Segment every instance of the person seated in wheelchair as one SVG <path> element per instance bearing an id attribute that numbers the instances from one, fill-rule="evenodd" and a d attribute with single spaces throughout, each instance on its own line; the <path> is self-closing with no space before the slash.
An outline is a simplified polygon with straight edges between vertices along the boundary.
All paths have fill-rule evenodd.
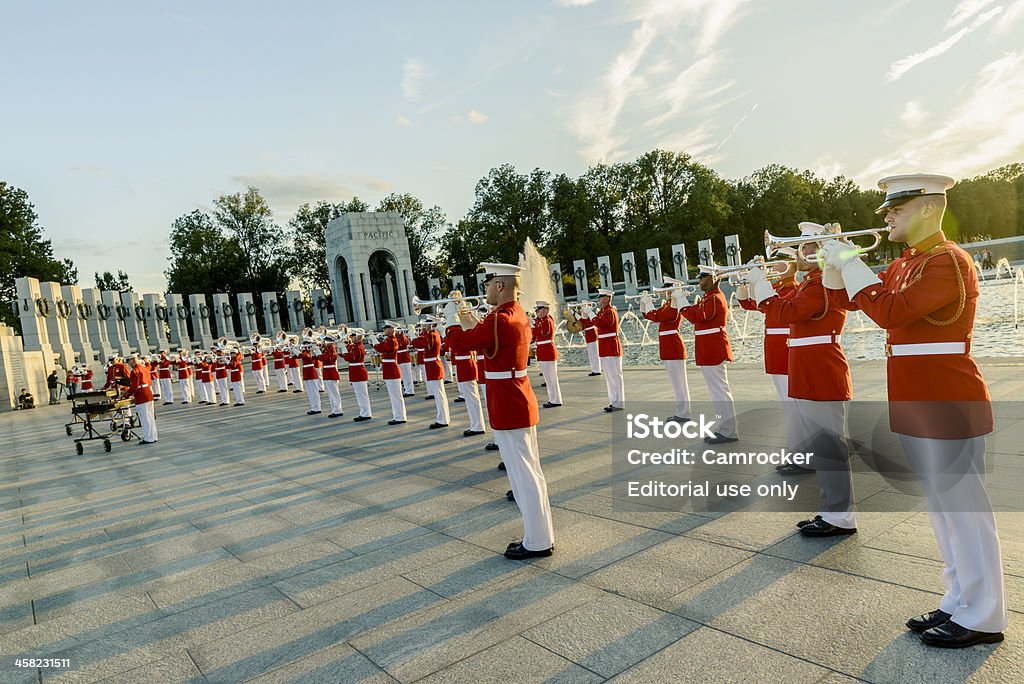
<path id="1" fill-rule="evenodd" d="M 18 404 L 20 409 L 28 409 L 35 408 L 35 401 L 33 396 L 27 389 L 23 388 L 18 398 Z"/>

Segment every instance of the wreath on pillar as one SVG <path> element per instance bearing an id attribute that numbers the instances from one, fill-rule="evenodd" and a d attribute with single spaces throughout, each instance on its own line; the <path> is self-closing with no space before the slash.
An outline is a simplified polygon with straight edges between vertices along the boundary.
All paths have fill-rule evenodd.
<path id="1" fill-rule="evenodd" d="M 234 310 L 230 303 L 227 302 L 223 302 L 221 308 L 222 312 L 224 316 L 229 317 L 234 314 Z"/>
<path id="2" fill-rule="evenodd" d="M 318 298 L 317 305 L 317 309 L 321 311 L 329 308 L 328 301 L 322 296 Z"/>
<path id="3" fill-rule="evenodd" d="M 61 299 L 56 302 L 56 310 L 59 317 L 63 319 L 68 319 L 70 316 L 72 308 L 71 304 L 68 300 Z"/>
<path id="4" fill-rule="evenodd" d="M 134 307 L 135 318 L 138 320 L 144 320 L 146 317 L 146 311 L 142 304 L 136 304 Z"/>
<path id="5" fill-rule="evenodd" d="M 167 321 L 169 317 L 169 312 L 167 306 L 158 305 L 155 309 L 155 314 L 157 319 L 161 321 Z"/>
<path id="6" fill-rule="evenodd" d="M 205 319 L 210 317 L 210 309 L 206 303 L 201 303 L 199 306 L 199 313 L 200 317 Z"/>
<path id="7" fill-rule="evenodd" d="M 119 320 L 123 321 L 128 317 L 129 311 L 123 304 L 119 304 L 115 307 L 115 311 L 117 315 Z"/>
<path id="8" fill-rule="evenodd" d="M 35 304 L 36 310 L 39 316 L 44 318 L 48 318 L 51 310 L 50 301 L 44 297 L 35 298 Z"/>
<path id="9" fill-rule="evenodd" d="M 175 310 L 179 319 L 186 320 L 191 314 L 188 307 L 182 303 L 176 304 Z"/>
<path id="10" fill-rule="evenodd" d="M 550 278 L 553 283 L 557 285 L 560 281 L 562 276 L 558 269 L 553 269 L 550 273 Z"/>
<path id="11" fill-rule="evenodd" d="M 76 307 L 79 318 L 84 319 L 89 319 L 91 316 L 91 306 L 84 302 L 80 302 L 76 304 Z"/>
<path id="12" fill-rule="evenodd" d="M 272 300 L 269 305 L 269 309 L 272 314 L 280 313 L 280 305 L 278 301 Z"/>
<path id="13" fill-rule="evenodd" d="M 631 276 L 633 269 L 633 263 L 629 260 L 625 260 L 622 265 L 624 273 L 626 277 L 626 282 L 632 282 Z"/>
<path id="14" fill-rule="evenodd" d="M 301 299 L 295 299 L 292 303 L 292 309 L 297 313 L 302 312 L 303 308 L 303 303 Z"/>
<path id="15" fill-rule="evenodd" d="M 255 315 L 256 311 L 256 305 L 251 301 L 246 301 L 245 308 L 247 315 Z"/>
<path id="16" fill-rule="evenodd" d="M 111 311 L 110 306 L 102 302 L 97 305 L 97 311 L 98 315 L 101 320 L 106 320 L 110 317 Z"/>

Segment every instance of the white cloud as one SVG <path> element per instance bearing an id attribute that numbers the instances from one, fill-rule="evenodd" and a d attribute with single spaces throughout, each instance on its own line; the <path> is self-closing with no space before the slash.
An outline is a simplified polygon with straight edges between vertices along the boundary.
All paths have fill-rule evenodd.
<path id="1" fill-rule="evenodd" d="M 408 127 L 413 125 L 413 122 L 405 116 L 400 115 L 395 118 L 395 125 L 403 127 Z"/>
<path id="2" fill-rule="evenodd" d="M 595 2 L 597 0 L 555 0 L 555 4 L 560 6 L 567 7 L 579 7 L 589 5 Z"/>
<path id="3" fill-rule="evenodd" d="M 627 17 L 628 22 L 638 24 L 632 32 L 629 42 L 611 61 L 595 87 L 577 96 L 567 126 L 581 144 L 581 154 L 590 162 L 610 162 L 622 157 L 626 153 L 622 148 L 630 139 L 620 128 L 624 110 L 642 112 L 667 109 L 667 114 L 659 114 L 649 123 L 657 125 L 673 117 L 698 93 L 704 98 L 712 81 L 714 68 L 720 61 L 715 49 L 722 36 L 742 15 L 749 0 L 647 0 Z M 687 44 L 683 39 L 689 32 L 681 30 L 684 25 L 696 27 L 697 40 Z M 688 62 L 682 73 L 665 67 Z M 650 54 L 655 47 L 668 49 L 673 54 Z"/>
<path id="4" fill-rule="evenodd" d="M 467 115 L 469 122 L 476 125 L 480 125 L 487 121 L 489 117 L 487 115 L 482 113 L 475 110 L 470 110 Z"/>
<path id="5" fill-rule="evenodd" d="M 963 38 L 992 19 L 1003 11 L 1002 6 L 998 6 L 975 18 L 973 22 L 939 43 L 927 49 L 896 61 L 892 63 L 886 76 L 886 82 L 896 81 L 913 68 L 926 61 L 943 54 L 949 50 Z"/>
<path id="6" fill-rule="evenodd" d="M 346 201 L 360 194 L 381 194 L 392 190 L 391 184 L 382 180 L 357 174 L 350 174 L 342 178 L 324 175 L 302 174 L 282 174 L 274 172 L 265 172 L 230 176 L 231 180 L 246 187 L 251 186 L 258 188 L 263 196 L 275 210 L 277 220 L 287 220 L 296 207 L 304 203 L 314 203 L 320 201 Z"/>
<path id="7" fill-rule="evenodd" d="M 812 163 L 810 166 L 811 171 L 817 176 L 827 181 L 831 180 L 843 174 L 843 167 L 842 163 L 831 159 L 821 159 Z"/>
<path id="8" fill-rule="evenodd" d="M 1016 0 L 1002 15 L 997 23 L 993 28 L 993 32 L 999 35 L 1007 33 L 1017 21 L 1024 17 L 1024 0 Z"/>
<path id="9" fill-rule="evenodd" d="M 920 125 L 923 121 L 927 119 L 928 115 L 921 107 L 920 103 L 914 100 L 907 102 L 902 113 L 900 118 L 902 123 L 908 128 L 914 128 Z"/>
<path id="10" fill-rule="evenodd" d="M 992 4 L 993 0 L 961 0 L 954 9 L 944 28 L 947 30 L 955 27 L 959 25 L 976 14 L 987 6 Z"/>
<path id="11" fill-rule="evenodd" d="M 1024 53 L 1014 51 L 984 66 L 974 80 L 974 87 L 949 114 L 926 134 L 907 141 L 892 155 L 871 163 L 856 176 L 859 181 L 872 182 L 887 171 L 931 171 L 961 177 L 986 172 L 998 166 L 1018 160 L 1024 152 Z"/>
<path id="12" fill-rule="evenodd" d="M 403 97 L 407 100 L 414 100 L 418 98 L 422 92 L 425 81 L 432 75 L 423 62 L 417 58 L 409 58 L 402 64 L 402 77 L 400 85 Z"/>

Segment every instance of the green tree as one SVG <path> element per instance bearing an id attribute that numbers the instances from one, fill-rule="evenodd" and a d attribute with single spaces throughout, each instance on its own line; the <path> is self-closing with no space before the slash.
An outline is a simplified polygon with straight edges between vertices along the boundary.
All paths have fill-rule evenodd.
<path id="1" fill-rule="evenodd" d="M 439 276 L 446 279 L 457 274 L 463 276 L 471 290 L 475 287 L 475 276 L 479 263 L 488 259 L 482 255 L 481 244 L 478 238 L 479 228 L 471 218 L 465 218 L 449 228 L 441 239 Z"/>
<path id="2" fill-rule="evenodd" d="M 277 291 L 285 289 L 289 280 L 288 267 L 288 256 L 285 250 L 285 237 L 282 229 L 273 222 L 273 212 L 256 187 L 249 187 L 246 192 L 222 196 L 215 200 L 213 218 L 226 235 L 233 238 L 241 252 L 244 276 L 248 292 Z"/>
<path id="3" fill-rule="evenodd" d="M 547 231 L 548 173 L 536 168 L 528 175 L 518 173 L 512 165 L 505 164 L 491 170 L 486 177 L 478 182 L 475 191 L 475 202 L 468 215 L 477 233 L 476 238 L 480 243 L 477 251 L 487 260 L 515 263 L 527 237 L 531 238 L 536 244 L 544 244 Z"/>
<path id="4" fill-rule="evenodd" d="M 169 240 L 171 253 L 169 267 L 165 272 L 168 284 L 168 291 L 185 295 L 195 293 L 237 293 L 239 284 L 245 282 L 244 259 L 241 251 L 234 239 L 226 237 L 218 226 L 209 215 L 197 209 L 176 219 L 172 225 Z"/>
<path id="5" fill-rule="evenodd" d="M 402 217 L 409 245 L 413 276 L 418 294 L 422 297 L 427 297 L 427 286 L 428 278 L 439 275 L 439 271 L 436 256 L 439 252 L 439 242 L 448 224 L 447 216 L 438 205 L 427 209 L 419 199 L 407 193 L 402 194 L 392 193 L 381 200 L 375 211 L 382 212 L 396 212 Z"/>
<path id="6" fill-rule="evenodd" d="M 330 278 L 326 252 L 326 228 L 329 222 L 346 213 L 359 213 L 369 211 L 369 205 L 356 196 L 347 203 L 333 203 L 321 201 L 312 207 L 307 203 L 299 207 L 295 215 L 289 222 L 289 230 L 287 236 L 290 242 L 288 257 L 289 272 L 305 287 L 330 290 Z"/>
<path id="7" fill-rule="evenodd" d="M 5 302 L 17 300 L 15 281 L 19 277 L 33 277 L 43 281 L 52 281 L 64 284 L 78 284 L 78 273 L 71 259 L 54 259 L 51 241 L 43 238 L 43 229 L 37 225 L 37 215 L 24 190 L 0 181 L 0 301 Z M 20 331 L 19 317 L 6 305 L 0 308 L 0 320 Z"/>
<path id="8" fill-rule="evenodd" d="M 94 272 L 94 276 L 96 288 L 103 291 L 131 292 L 133 289 L 130 284 L 128 274 L 122 270 L 118 270 L 116 276 L 109 271 L 104 271 L 102 275 L 98 272 Z"/>

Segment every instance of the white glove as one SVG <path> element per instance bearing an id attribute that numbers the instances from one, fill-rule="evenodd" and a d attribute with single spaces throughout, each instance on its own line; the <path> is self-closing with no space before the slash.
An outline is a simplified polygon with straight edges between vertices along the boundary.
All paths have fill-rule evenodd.
<path id="1" fill-rule="evenodd" d="M 585 318 L 590 319 L 594 318 L 595 314 L 594 308 L 592 303 L 588 302 L 583 304 L 581 308 L 582 317 Z"/>
<path id="2" fill-rule="evenodd" d="M 842 290 L 845 286 L 842 273 L 840 269 L 832 265 L 826 260 L 822 269 L 822 283 L 825 288 L 831 290 Z"/>
<path id="3" fill-rule="evenodd" d="M 749 293 L 749 289 L 748 285 L 744 283 L 737 284 L 736 293 L 737 299 L 745 300 L 750 298 Z"/>
<path id="4" fill-rule="evenodd" d="M 882 283 L 880 279 L 859 257 L 845 263 L 841 270 L 841 276 L 847 292 L 848 297 L 852 300 L 855 295 L 866 288 L 873 286 L 880 287 Z"/>
<path id="5" fill-rule="evenodd" d="M 685 291 L 681 288 L 674 288 L 671 298 L 671 306 L 676 309 L 681 309 L 691 305 Z"/>
<path id="6" fill-rule="evenodd" d="M 756 265 L 756 262 L 751 262 L 751 267 L 746 276 L 746 282 L 749 287 L 755 289 L 758 282 L 766 282 L 766 276 L 762 267 Z"/>
<path id="7" fill-rule="evenodd" d="M 824 245 L 819 249 L 818 256 L 821 261 L 825 264 L 841 270 L 844 265 L 854 260 L 859 259 L 859 254 L 856 246 L 846 240 L 833 240 L 826 241 Z"/>
<path id="8" fill-rule="evenodd" d="M 759 306 L 764 301 L 773 297 L 777 294 L 772 286 L 767 280 L 763 269 L 759 267 L 750 268 L 747 277 L 748 288 L 753 292 L 754 298 Z"/>
<path id="9" fill-rule="evenodd" d="M 656 308 L 653 299 L 650 294 L 645 292 L 641 295 L 640 300 L 640 309 L 642 313 L 646 313 L 652 311 Z"/>

